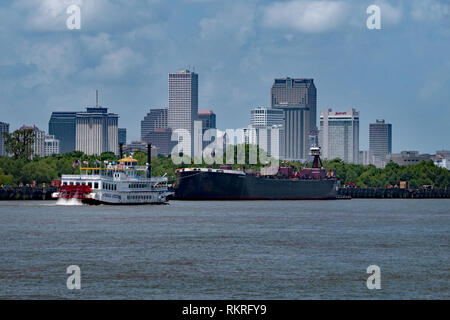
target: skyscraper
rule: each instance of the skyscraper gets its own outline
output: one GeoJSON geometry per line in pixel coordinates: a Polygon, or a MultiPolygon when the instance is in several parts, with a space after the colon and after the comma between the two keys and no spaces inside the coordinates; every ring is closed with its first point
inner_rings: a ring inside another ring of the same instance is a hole
{"type": "Polygon", "coordinates": [[[148,134],[155,131],[157,129],[168,129],[168,108],[156,108],[154,109],[150,109],[147,114],[141,122],[141,141],[145,141],[148,134]]]}
{"type": "Polygon", "coordinates": [[[118,128],[118,141],[119,145],[121,145],[125,146],[127,143],[127,129],[125,128],[118,128]]]}
{"type": "Polygon", "coordinates": [[[60,153],[65,153],[70,152],[75,150],[76,146],[76,112],[53,112],[49,121],[48,129],[49,135],[54,135],[56,139],[60,140],[60,153]]]}
{"type": "Polygon", "coordinates": [[[369,150],[372,156],[380,159],[385,160],[386,156],[387,155],[392,153],[392,125],[384,122],[386,120],[376,120],[376,123],[371,123],[369,126],[369,150]]]}
{"type": "Polygon", "coordinates": [[[198,121],[202,121],[202,127],[203,131],[207,130],[208,129],[216,129],[216,116],[214,112],[210,110],[199,110],[198,113],[198,121]]]}
{"type": "Polygon", "coordinates": [[[180,145],[183,153],[192,156],[193,146],[194,121],[197,119],[198,109],[198,74],[195,73],[188,70],[181,70],[177,72],[169,74],[168,117],[168,127],[173,131],[180,129],[185,129],[190,133],[191,137],[190,141],[183,141],[180,145]]]}
{"type": "Polygon", "coordinates": [[[280,79],[275,79],[274,83],[271,89],[271,98],[272,108],[280,109],[284,111],[284,158],[291,160],[299,160],[306,159],[309,154],[309,133],[316,131],[316,99],[317,93],[316,88],[312,79],[299,79],[284,78],[280,79]]]}
{"type": "Polygon", "coordinates": [[[176,142],[171,143],[171,137],[172,131],[168,127],[168,108],[156,108],[154,109],[150,109],[149,113],[145,117],[143,121],[141,121],[141,140],[152,145],[154,149],[157,154],[161,154],[167,156],[171,153],[172,149],[176,144],[176,142]]]}
{"type": "Polygon", "coordinates": [[[3,135],[3,133],[9,133],[9,124],[4,122],[0,122],[0,156],[6,156],[7,154],[5,148],[5,144],[4,146],[5,141],[3,135]]]}
{"type": "MultiPolygon", "coordinates": [[[[198,113],[197,121],[201,121],[202,123],[202,147],[203,151],[212,141],[212,139],[209,139],[209,141],[204,141],[203,138],[205,134],[206,130],[215,129],[217,129],[216,124],[216,117],[215,113],[211,110],[199,110],[198,113]]],[[[217,134],[217,130],[215,130],[216,135],[217,134]]]]}
{"type": "Polygon", "coordinates": [[[320,123],[319,144],[322,149],[322,158],[331,160],[337,158],[339,158],[347,163],[351,163],[358,164],[360,156],[359,153],[359,113],[354,108],[343,112],[333,112],[331,108],[320,112],[320,123]]]}
{"type": "Polygon", "coordinates": [[[76,115],[76,150],[81,151],[89,155],[99,155],[104,152],[112,152],[118,155],[118,120],[119,116],[116,114],[107,112],[108,108],[98,107],[88,107],[85,112],[78,112],[76,115]]]}
{"type": "Polygon", "coordinates": [[[144,142],[147,144],[150,143],[155,148],[151,151],[155,150],[156,154],[160,154],[166,156],[170,155],[173,148],[177,143],[171,141],[172,130],[165,128],[167,129],[160,128],[150,132],[146,134],[144,142]]]}

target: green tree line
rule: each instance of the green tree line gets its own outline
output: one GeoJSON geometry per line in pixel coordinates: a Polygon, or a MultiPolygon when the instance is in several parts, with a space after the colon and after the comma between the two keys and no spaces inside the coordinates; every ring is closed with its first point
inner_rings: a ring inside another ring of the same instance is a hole
{"type": "MultiPolygon", "coordinates": [[[[400,181],[408,181],[410,188],[417,188],[428,185],[444,188],[450,187],[450,171],[435,166],[432,161],[424,162],[410,166],[400,166],[394,163],[390,163],[382,170],[371,165],[367,166],[343,163],[339,158],[331,161],[324,161],[323,165],[326,169],[335,171],[337,179],[343,184],[350,182],[355,183],[357,187],[383,187],[399,185],[400,181]]],[[[59,179],[62,174],[80,174],[80,166],[94,166],[99,167],[104,166],[104,161],[116,161],[120,158],[112,153],[104,153],[99,156],[90,156],[77,151],[43,158],[37,157],[31,159],[7,157],[0,157],[0,184],[9,185],[32,184],[35,180],[37,184],[49,183],[54,179],[59,179]],[[80,165],[74,166],[78,160],[80,165]]],[[[182,167],[207,167],[218,168],[220,164],[209,165],[204,163],[200,164],[187,164],[175,165],[171,158],[160,155],[152,158],[152,174],[157,177],[166,174],[169,180],[174,180],[175,170],[182,167]]],[[[232,164],[233,169],[259,170],[264,164],[259,163],[255,165],[245,164],[232,164]]],[[[138,160],[139,165],[145,165],[147,161],[147,155],[143,152],[135,152],[132,156],[138,160]]],[[[299,170],[312,164],[301,164],[297,162],[288,163],[299,170]]]]}
{"type": "Polygon", "coordinates": [[[425,185],[429,185],[441,188],[450,188],[450,171],[446,169],[435,166],[433,161],[423,161],[419,164],[407,166],[401,166],[392,162],[387,164],[385,168],[381,169],[371,165],[367,166],[352,164],[346,164],[338,159],[330,161],[324,161],[323,166],[329,170],[334,170],[337,178],[343,184],[351,182],[355,183],[357,187],[377,187],[398,186],[401,181],[407,181],[410,188],[419,188],[425,185]]]}

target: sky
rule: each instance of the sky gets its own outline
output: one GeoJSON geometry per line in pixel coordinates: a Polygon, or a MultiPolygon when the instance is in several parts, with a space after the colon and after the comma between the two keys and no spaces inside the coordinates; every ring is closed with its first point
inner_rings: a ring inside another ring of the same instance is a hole
{"type": "Polygon", "coordinates": [[[393,152],[412,150],[428,153],[450,148],[449,132],[450,110],[450,0],[361,0],[333,1],[205,0],[0,0],[0,121],[10,123],[10,129],[15,130],[24,124],[35,125],[47,132],[51,111],[78,111],[95,104],[95,89],[99,90],[99,104],[120,115],[119,126],[128,129],[128,141],[140,139],[140,122],[151,108],[168,107],[168,73],[187,68],[195,69],[199,76],[199,109],[213,110],[217,115],[217,126],[222,129],[247,127],[250,120],[250,108],[270,105],[270,89],[276,77],[313,78],[317,89],[318,98],[317,105],[318,113],[328,107],[339,112],[353,108],[360,112],[360,150],[368,149],[368,126],[377,119],[384,119],[393,125],[393,152]],[[366,25],[368,5],[377,4],[381,10],[381,30],[369,30],[366,25]],[[74,3],[81,9],[81,30],[69,30],[66,25],[68,7],[74,3]]]}

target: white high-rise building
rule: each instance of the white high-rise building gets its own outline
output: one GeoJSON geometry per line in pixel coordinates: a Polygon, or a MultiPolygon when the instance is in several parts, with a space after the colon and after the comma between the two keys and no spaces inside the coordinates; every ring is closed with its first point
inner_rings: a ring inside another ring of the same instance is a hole
{"type": "Polygon", "coordinates": [[[45,138],[45,147],[44,145],[45,157],[50,156],[58,154],[60,154],[60,140],[56,139],[54,135],[46,135],[45,138]]]}
{"type": "Polygon", "coordinates": [[[89,106],[85,112],[80,112],[76,114],[76,150],[81,151],[89,155],[99,155],[105,152],[112,152],[118,155],[118,115],[113,113],[107,113],[108,108],[98,107],[89,108],[89,106]]]}
{"type": "Polygon", "coordinates": [[[270,127],[274,125],[284,125],[284,114],[283,110],[264,107],[259,107],[251,110],[251,114],[250,123],[253,127],[270,127]]]}
{"type": "Polygon", "coordinates": [[[331,160],[337,158],[341,158],[344,162],[358,164],[359,162],[359,113],[354,108],[343,112],[333,112],[332,109],[321,111],[320,118],[320,123],[319,144],[322,149],[322,158],[331,160]]]}
{"type": "Polygon", "coordinates": [[[191,136],[190,141],[184,141],[180,144],[184,154],[192,156],[193,146],[194,121],[197,119],[198,111],[198,74],[195,73],[188,70],[181,70],[177,72],[169,74],[168,117],[168,127],[173,131],[180,129],[184,129],[188,131],[191,136]]]}
{"type": "Polygon", "coordinates": [[[280,109],[276,109],[264,107],[259,107],[251,110],[250,125],[244,131],[245,142],[248,144],[257,144],[266,151],[269,156],[276,156],[283,157],[284,137],[284,111],[280,109]],[[275,135],[277,131],[278,136],[275,135]],[[276,147],[279,150],[275,150],[276,147]]]}

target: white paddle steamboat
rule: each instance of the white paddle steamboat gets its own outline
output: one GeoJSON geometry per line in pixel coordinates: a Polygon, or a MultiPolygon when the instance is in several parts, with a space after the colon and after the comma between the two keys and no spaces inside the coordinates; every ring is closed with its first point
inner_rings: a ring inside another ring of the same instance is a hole
{"type": "MultiPolygon", "coordinates": [[[[81,167],[79,175],[62,175],[61,182],[61,186],[59,192],[54,193],[53,197],[57,199],[77,199],[84,203],[91,204],[105,204],[126,205],[149,204],[162,204],[167,203],[167,197],[172,194],[168,189],[167,183],[168,181],[167,177],[151,177],[151,159],[148,155],[148,162],[146,166],[138,166],[138,161],[130,156],[119,160],[117,164],[108,164],[105,168],[87,167],[81,167]]],[[[149,146],[149,155],[151,146],[149,146]]]]}

